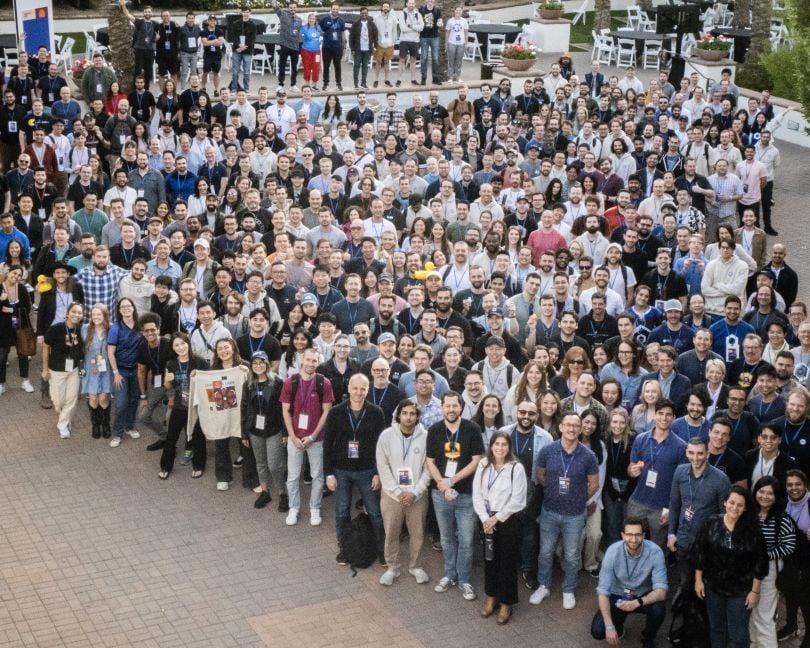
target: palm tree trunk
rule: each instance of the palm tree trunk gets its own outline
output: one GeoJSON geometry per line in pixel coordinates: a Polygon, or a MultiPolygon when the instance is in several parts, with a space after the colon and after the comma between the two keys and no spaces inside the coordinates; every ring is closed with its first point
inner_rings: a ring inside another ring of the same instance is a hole
{"type": "Polygon", "coordinates": [[[132,44],[132,28],[118,2],[108,2],[107,13],[109,28],[109,44],[112,55],[112,61],[119,83],[122,92],[126,94],[133,90],[134,65],[134,54],[132,44]]]}
{"type": "Polygon", "coordinates": [[[749,16],[752,6],[752,0],[735,0],[735,9],[732,24],[733,28],[741,28],[748,27],[750,21],[749,16]]]}
{"type": "Polygon", "coordinates": [[[652,0],[639,0],[638,4],[641,8],[641,9],[646,11],[647,10],[652,8],[652,0]]]}
{"type": "Polygon", "coordinates": [[[594,25],[593,29],[598,32],[602,29],[609,29],[611,25],[611,0],[595,0],[594,7],[594,25]]]}
{"type": "Polygon", "coordinates": [[[758,61],[761,54],[770,51],[770,23],[772,8],[772,0],[752,0],[752,20],[751,24],[752,32],[751,43],[750,48],[746,56],[746,61],[751,62],[758,61]]]}

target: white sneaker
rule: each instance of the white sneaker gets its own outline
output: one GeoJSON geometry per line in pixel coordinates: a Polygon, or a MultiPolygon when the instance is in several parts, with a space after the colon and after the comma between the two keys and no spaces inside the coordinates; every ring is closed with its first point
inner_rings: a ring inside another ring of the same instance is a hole
{"type": "Polygon", "coordinates": [[[380,585],[389,586],[393,585],[394,580],[400,576],[400,571],[388,569],[381,576],[379,580],[380,585]]]}
{"type": "Polygon", "coordinates": [[[253,492],[257,494],[261,493],[263,489],[262,490],[261,484],[253,489],[253,492]]]}
{"type": "Polygon", "coordinates": [[[299,511],[295,508],[291,508],[288,513],[286,520],[286,526],[293,526],[297,524],[299,511]]]}
{"type": "Polygon", "coordinates": [[[59,429],[60,434],[60,438],[65,439],[71,438],[70,437],[70,432],[69,428],[65,428],[63,429],[59,429]]]}
{"type": "Polygon", "coordinates": [[[6,391],[6,385],[4,384],[0,384],[0,395],[3,395],[6,391]]]}
{"type": "Polygon", "coordinates": [[[29,380],[24,380],[21,385],[22,389],[26,392],[29,393],[33,393],[35,390],[29,380]]]}
{"type": "Polygon", "coordinates": [[[445,576],[439,582],[434,588],[434,591],[438,593],[443,593],[448,591],[452,587],[456,584],[456,582],[445,576]]]}
{"type": "Polygon", "coordinates": [[[563,593],[563,608],[567,610],[575,609],[576,604],[576,599],[574,593],[563,593]]]}
{"type": "Polygon", "coordinates": [[[462,583],[458,585],[460,590],[461,589],[464,600],[469,601],[474,601],[477,597],[473,587],[470,583],[462,583]]]}
{"type": "Polygon", "coordinates": [[[294,93],[299,93],[300,91],[297,85],[293,85],[290,89],[291,92],[294,93]]]}
{"type": "Polygon", "coordinates": [[[136,430],[127,430],[126,433],[130,438],[135,439],[139,439],[140,437],[140,433],[136,430]]]}
{"type": "Polygon", "coordinates": [[[217,490],[222,491],[227,491],[229,488],[229,482],[225,481],[218,481],[217,484],[217,490]]]}
{"type": "Polygon", "coordinates": [[[320,526],[322,522],[321,514],[319,509],[311,509],[311,515],[310,522],[311,526],[320,526]]]}
{"type": "Polygon", "coordinates": [[[549,589],[541,585],[538,589],[533,592],[529,599],[529,603],[533,605],[539,605],[544,599],[550,595],[549,589]]]}
{"type": "Polygon", "coordinates": [[[413,576],[418,584],[423,584],[429,582],[429,577],[427,573],[423,569],[419,568],[409,569],[409,573],[413,576]]]}
{"type": "Polygon", "coordinates": [[[117,448],[121,443],[121,437],[116,436],[111,439],[111,440],[109,444],[111,448],[117,448]]]}

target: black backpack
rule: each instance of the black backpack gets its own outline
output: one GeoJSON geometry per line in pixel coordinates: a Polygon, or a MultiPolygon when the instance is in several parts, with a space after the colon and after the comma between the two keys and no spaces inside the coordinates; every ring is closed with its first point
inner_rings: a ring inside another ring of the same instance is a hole
{"type": "Polygon", "coordinates": [[[366,512],[362,512],[355,517],[350,522],[344,529],[341,535],[341,552],[351,567],[352,577],[356,577],[358,568],[364,569],[370,567],[377,558],[376,540],[370,516],[366,512]]]}
{"type": "Polygon", "coordinates": [[[671,616],[671,622],[668,637],[670,644],[677,648],[710,648],[708,617],[704,601],[698,598],[694,590],[684,588],[676,596],[672,603],[671,616]]]}

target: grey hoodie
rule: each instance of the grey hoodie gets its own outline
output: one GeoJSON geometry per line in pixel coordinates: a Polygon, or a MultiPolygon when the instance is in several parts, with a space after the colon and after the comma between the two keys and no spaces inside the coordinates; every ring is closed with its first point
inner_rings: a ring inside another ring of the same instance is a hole
{"type": "Polygon", "coordinates": [[[418,422],[410,438],[403,436],[398,423],[393,421],[392,426],[383,431],[379,436],[376,449],[377,468],[384,495],[398,501],[400,494],[411,491],[418,499],[426,494],[431,478],[425,464],[426,454],[427,430],[418,422]],[[410,485],[401,484],[400,476],[410,477],[410,485]],[[399,471],[404,468],[409,468],[409,476],[399,471]]]}

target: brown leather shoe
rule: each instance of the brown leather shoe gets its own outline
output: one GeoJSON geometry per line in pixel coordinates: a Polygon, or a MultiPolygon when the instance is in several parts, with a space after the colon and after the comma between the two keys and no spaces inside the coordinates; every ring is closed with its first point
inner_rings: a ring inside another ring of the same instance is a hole
{"type": "Polygon", "coordinates": [[[487,596],[485,603],[480,612],[481,616],[484,618],[488,618],[494,613],[495,609],[496,602],[495,597],[487,596]]]}
{"type": "Polygon", "coordinates": [[[509,620],[511,616],[511,606],[505,604],[501,604],[500,607],[497,618],[497,624],[501,625],[505,625],[509,620]]]}

